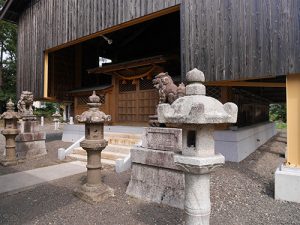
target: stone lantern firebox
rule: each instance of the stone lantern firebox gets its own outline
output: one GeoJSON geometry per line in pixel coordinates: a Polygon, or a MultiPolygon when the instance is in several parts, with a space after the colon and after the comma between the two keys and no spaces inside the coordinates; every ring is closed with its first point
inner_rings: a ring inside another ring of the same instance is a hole
{"type": "Polygon", "coordinates": [[[214,129],[214,124],[229,123],[235,123],[237,119],[237,106],[233,103],[229,103],[223,104],[216,99],[206,96],[206,88],[202,83],[205,79],[204,74],[196,68],[187,73],[186,79],[189,83],[186,87],[186,96],[178,98],[171,104],[159,104],[157,109],[158,113],[158,122],[169,125],[182,128],[182,154],[174,154],[174,163],[185,173],[185,201],[184,205],[185,213],[185,225],[205,225],[209,224],[210,210],[211,206],[210,199],[210,174],[215,168],[224,164],[225,160],[223,155],[219,154],[215,154],[213,133],[214,129]]]}
{"type": "Polygon", "coordinates": [[[6,140],[6,144],[5,149],[6,147],[5,155],[5,159],[0,163],[5,166],[17,165],[16,149],[16,145],[15,138],[18,134],[19,132],[17,128],[17,122],[20,117],[18,113],[14,111],[14,104],[10,99],[7,104],[6,107],[7,111],[3,113],[0,117],[2,119],[4,119],[4,129],[1,133],[5,136],[6,140]]]}
{"type": "Polygon", "coordinates": [[[87,151],[87,182],[79,188],[75,189],[75,195],[85,201],[92,203],[96,203],[101,201],[113,195],[113,190],[109,187],[101,182],[101,151],[107,146],[108,142],[104,138],[104,123],[111,120],[111,116],[107,115],[103,112],[99,110],[100,105],[101,105],[99,96],[96,95],[94,90],[92,97],[91,95],[89,98],[90,103],[87,103],[89,107],[89,110],[84,112],[80,115],[76,116],[76,119],[80,122],[85,124],[85,140],[80,143],[80,145],[83,149],[87,151]]]}

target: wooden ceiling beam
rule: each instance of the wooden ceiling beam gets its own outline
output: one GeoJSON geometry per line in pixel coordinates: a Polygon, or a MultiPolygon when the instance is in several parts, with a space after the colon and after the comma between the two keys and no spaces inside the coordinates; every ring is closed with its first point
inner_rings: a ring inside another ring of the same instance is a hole
{"type": "Polygon", "coordinates": [[[206,82],[205,85],[208,86],[222,86],[239,87],[262,87],[279,88],[285,88],[286,86],[286,84],[285,83],[273,82],[258,82],[240,81],[222,81],[220,82],[206,82]]]}

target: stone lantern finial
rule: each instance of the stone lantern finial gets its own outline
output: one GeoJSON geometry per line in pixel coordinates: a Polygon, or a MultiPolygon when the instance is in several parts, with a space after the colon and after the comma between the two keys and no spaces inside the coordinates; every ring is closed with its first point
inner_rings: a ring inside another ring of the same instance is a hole
{"type": "Polygon", "coordinates": [[[79,121],[77,122],[86,123],[102,123],[111,121],[111,116],[109,115],[107,115],[103,112],[99,110],[99,108],[101,105],[100,101],[100,97],[96,95],[95,91],[92,92],[94,93],[90,96],[89,97],[89,103],[87,103],[89,110],[84,112],[80,115],[77,115],[76,118],[79,121]]]}
{"type": "Polygon", "coordinates": [[[14,111],[14,104],[11,99],[12,98],[10,98],[6,105],[7,112],[8,111],[14,111]]]}

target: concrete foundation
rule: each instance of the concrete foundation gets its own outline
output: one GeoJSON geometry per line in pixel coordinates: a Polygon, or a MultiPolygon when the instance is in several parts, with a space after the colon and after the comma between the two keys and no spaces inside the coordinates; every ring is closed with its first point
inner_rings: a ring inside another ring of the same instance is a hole
{"type": "Polygon", "coordinates": [[[255,151],[255,150],[266,142],[277,133],[275,127],[275,123],[266,122],[246,127],[240,128],[237,130],[229,130],[215,131],[214,133],[215,147],[215,151],[225,156],[225,161],[240,162],[248,156],[255,151]]]}
{"type": "Polygon", "coordinates": [[[300,168],[293,168],[282,165],[276,170],[275,175],[275,199],[288,201],[300,203],[300,168]]]}

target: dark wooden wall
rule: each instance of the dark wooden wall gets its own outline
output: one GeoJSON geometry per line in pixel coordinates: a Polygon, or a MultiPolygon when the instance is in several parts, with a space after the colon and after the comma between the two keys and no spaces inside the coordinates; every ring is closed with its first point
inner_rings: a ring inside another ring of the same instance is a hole
{"type": "Polygon", "coordinates": [[[37,98],[43,97],[43,84],[44,50],[54,47],[96,32],[143,16],[175,5],[180,3],[180,0],[87,0],[41,0],[30,6],[20,15],[18,25],[18,55],[17,90],[18,94],[23,90],[32,90],[37,98]]]}
{"type": "Polygon", "coordinates": [[[45,50],[122,23],[181,3],[181,55],[182,75],[192,68],[197,67],[205,72],[207,80],[229,80],[264,77],[272,75],[284,75],[290,73],[300,73],[300,33],[299,29],[300,13],[300,0],[294,0],[58,0],[41,0],[29,7],[20,15],[18,31],[19,36],[18,43],[18,93],[25,89],[33,91],[38,98],[43,96],[43,54],[45,50]]]}
{"type": "Polygon", "coordinates": [[[195,67],[197,67],[205,72],[207,80],[230,80],[265,77],[272,75],[285,75],[291,73],[300,73],[300,0],[186,0],[182,2],[181,12],[182,52],[182,69],[183,73],[195,67]]]}

